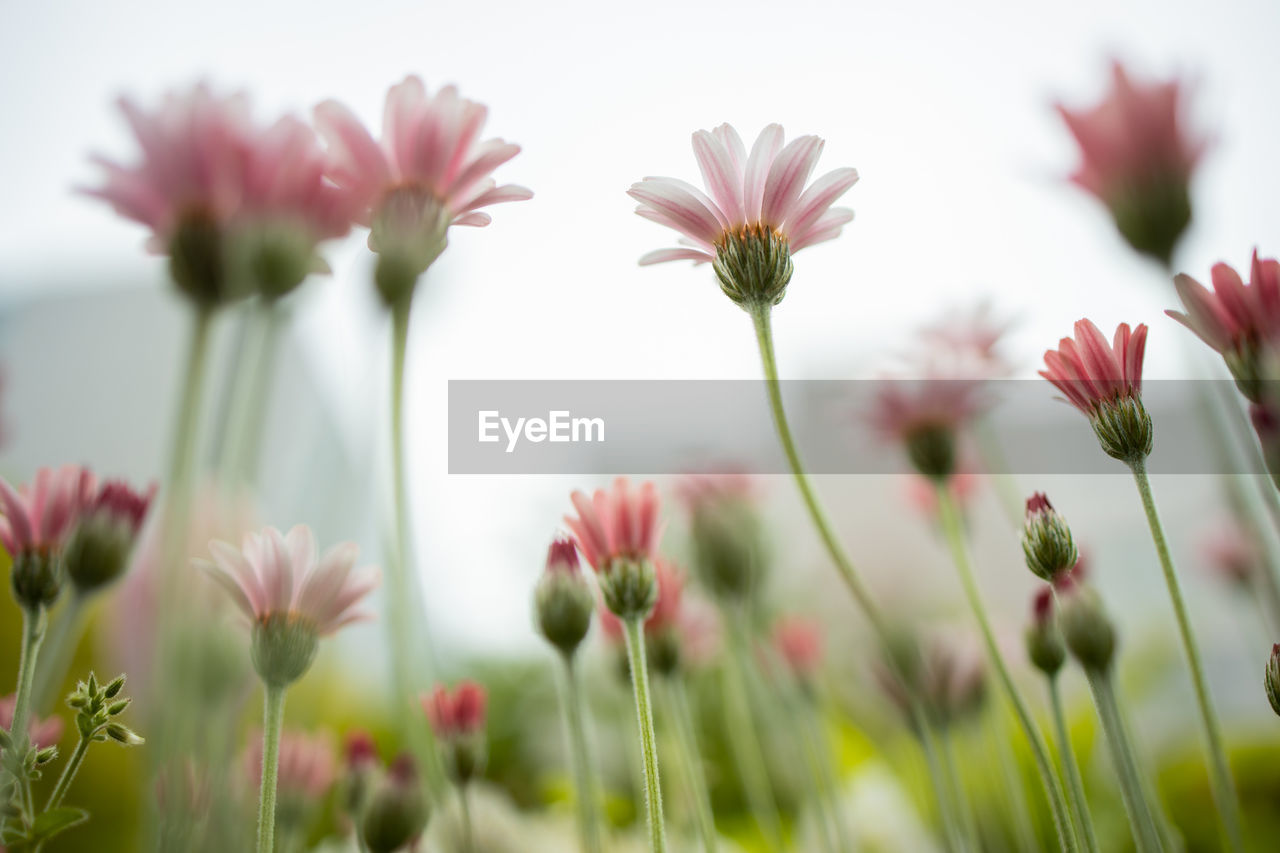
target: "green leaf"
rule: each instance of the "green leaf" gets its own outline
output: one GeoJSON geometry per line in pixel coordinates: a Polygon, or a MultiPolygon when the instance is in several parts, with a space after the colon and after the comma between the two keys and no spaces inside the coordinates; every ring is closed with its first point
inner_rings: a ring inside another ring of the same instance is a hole
{"type": "Polygon", "coordinates": [[[30,831],[30,843],[44,841],[70,828],[87,821],[90,813],[84,809],[64,806],[47,811],[37,817],[30,831]]]}

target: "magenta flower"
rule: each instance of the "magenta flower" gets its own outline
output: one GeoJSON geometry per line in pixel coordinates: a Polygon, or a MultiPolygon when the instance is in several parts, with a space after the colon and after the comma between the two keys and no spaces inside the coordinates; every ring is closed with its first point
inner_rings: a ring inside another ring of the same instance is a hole
{"type": "Polygon", "coordinates": [[[1087,415],[1095,416],[1100,406],[1126,399],[1139,399],[1141,391],[1142,368],[1147,330],[1146,324],[1139,324],[1133,332],[1124,322],[1118,326],[1111,345],[1088,318],[1075,323],[1074,338],[1061,338],[1058,349],[1046,351],[1044,358],[1046,369],[1038,372],[1065,395],[1068,402],[1087,415]]]}
{"type": "Polygon", "coordinates": [[[644,483],[638,491],[633,491],[628,480],[621,477],[616,479],[610,491],[596,490],[590,498],[581,491],[572,492],[571,500],[578,513],[577,517],[565,516],[565,523],[570,529],[584,557],[597,573],[607,573],[615,560],[645,562],[652,561],[661,535],[658,519],[659,501],[656,489],[651,482],[644,483]]]}
{"type": "MultiPolygon", "coordinates": [[[[332,741],[324,734],[310,734],[300,731],[286,731],[281,734],[278,764],[278,790],[281,797],[288,798],[300,805],[317,805],[333,785],[338,774],[332,741]]],[[[247,779],[255,789],[260,785],[263,765],[263,738],[260,730],[251,739],[244,761],[247,779]]]]}
{"type": "Polygon", "coordinates": [[[693,150],[710,196],[680,178],[648,177],[632,185],[627,193],[639,203],[636,214],[681,233],[681,247],[653,251],[640,258],[643,265],[679,260],[714,264],[724,292],[742,306],[759,302],[775,305],[782,297],[791,275],[791,254],[809,246],[835,238],[853,217],[851,209],[831,207],[857,180],[857,171],[849,167],[830,171],[805,188],[825,144],[818,136],[800,136],[785,146],[782,126],[773,123],[763,130],[748,153],[737,131],[726,123],[709,132],[701,129],[693,135],[693,150]]]}
{"type": "Polygon", "coordinates": [[[1108,205],[1122,234],[1134,248],[1167,263],[1177,241],[1192,216],[1187,186],[1206,146],[1185,128],[1181,114],[1182,87],[1178,81],[1149,84],[1134,84],[1121,64],[1114,62],[1112,90],[1101,103],[1089,110],[1073,111],[1059,104],[1058,109],[1080,148],[1081,164],[1070,179],[1108,205]]]}
{"type": "Polygon", "coordinates": [[[68,465],[56,469],[40,468],[31,484],[16,490],[0,477],[0,540],[11,557],[16,559],[25,552],[46,554],[60,549],[93,491],[96,481],[89,469],[68,465]]]}
{"type": "Polygon", "coordinates": [[[483,731],[486,716],[487,696],[485,689],[474,681],[464,680],[451,692],[443,685],[437,685],[431,693],[422,697],[421,704],[436,737],[442,740],[466,737],[483,731]]]}
{"type": "Polygon", "coordinates": [[[376,567],[355,568],[359,548],[352,542],[339,543],[318,558],[314,535],[307,525],[296,525],[284,535],[275,527],[267,527],[259,534],[246,534],[241,549],[218,539],[209,543],[213,561],[195,561],[223,588],[250,623],[264,623],[278,616],[305,623],[319,636],[328,635],[353,622],[373,617],[370,613],[357,609],[357,605],[379,584],[380,572],[376,567]]]}
{"type": "MultiPolygon", "coordinates": [[[[517,185],[497,185],[490,173],[520,152],[519,146],[499,139],[478,140],[488,114],[484,105],[459,97],[456,87],[448,86],[429,96],[421,79],[411,75],[388,91],[384,110],[382,140],[377,143],[350,110],[335,101],[325,101],[314,110],[317,128],[330,145],[329,177],[347,194],[358,221],[371,227],[369,248],[408,266],[414,280],[443,251],[446,231],[450,225],[486,226],[492,218],[480,209],[496,203],[530,199],[532,192],[517,185]]],[[[384,290],[384,297],[400,296],[384,290]]]]}
{"type": "Polygon", "coordinates": [[[1274,259],[1260,259],[1255,248],[1252,259],[1250,283],[1246,284],[1235,270],[1225,263],[1216,264],[1211,271],[1212,293],[1189,275],[1181,274],[1173,279],[1186,312],[1166,311],[1168,315],[1188,328],[1223,357],[1243,394],[1254,403],[1262,403],[1263,368],[1260,363],[1280,338],[1280,262],[1274,259]]]}

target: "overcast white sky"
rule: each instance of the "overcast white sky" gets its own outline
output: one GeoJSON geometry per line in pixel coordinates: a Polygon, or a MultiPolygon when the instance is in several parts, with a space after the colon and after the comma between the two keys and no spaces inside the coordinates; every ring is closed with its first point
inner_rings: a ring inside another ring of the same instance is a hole
{"type": "MultiPolygon", "coordinates": [[[[425,282],[414,321],[409,410],[415,508],[426,580],[441,629],[488,645],[513,645],[527,639],[527,594],[543,547],[563,509],[568,482],[512,482],[447,477],[443,406],[448,378],[755,377],[759,368],[747,318],[721,296],[708,271],[677,264],[640,270],[637,257],[672,240],[662,229],[633,215],[624,189],[645,174],[697,177],[689,133],[728,120],[750,137],[769,121],[828,140],[819,170],[852,164],[863,178],[844,199],[858,214],[842,239],[799,254],[791,291],[776,315],[779,356],[785,377],[865,376],[881,353],[942,309],[987,293],[1024,321],[1014,341],[1029,372],[1039,353],[1086,313],[1106,327],[1122,320],[1150,322],[1152,373],[1177,374],[1179,330],[1158,312],[1172,304],[1154,269],[1129,257],[1096,203],[1061,182],[1076,154],[1050,103],[1090,103],[1103,91],[1111,56],[1124,58],[1137,76],[1183,73],[1195,82],[1195,120],[1217,140],[1196,184],[1197,220],[1179,264],[1200,275],[1218,258],[1244,264],[1252,246],[1280,253],[1280,112],[1276,108],[1280,5],[1262,0],[1222,2],[804,2],[488,3],[175,2],[52,2],[0,5],[0,100],[5,110],[0,145],[0,299],[161,280],[161,266],[141,252],[142,232],[68,189],[95,178],[84,157],[91,149],[127,156],[133,149],[111,100],[124,91],[149,101],[165,88],[208,77],[217,87],[249,89],[262,117],[336,96],[376,124],[386,87],[413,71],[433,88],[449,81],[490,107],[489,131],[525,146],[498,176],[534,189],[534,201],[497,208],[490,229],[455,229],[451,248],[425,282]]],[[[366,256],[358,238],[334,251],[335,280],[313,283],[300,304],[300,325],[354,442],[367,441],[367,389],[383,380],[385,328],[368,295],[366,256]]]]}

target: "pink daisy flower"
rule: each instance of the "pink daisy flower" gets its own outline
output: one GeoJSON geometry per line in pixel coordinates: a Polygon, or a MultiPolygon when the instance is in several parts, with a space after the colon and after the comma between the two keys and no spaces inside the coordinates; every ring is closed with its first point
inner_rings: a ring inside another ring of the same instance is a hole
{"type": "Polygon", "coordinates": [[[93,493],[97,481],[88,469],[75,466],[63,466],[56,469],[40,468],[30,485],[16,490],[0,477],[0,541],[12,558],[26,552],[47,553],[59,549],[93,493]]]}
{"type": "Polygon", "coordinates": [[[314,535],[307,525],[297,525],[286,534],[268,526],[259,534],[246,534],[241,549],[219,539],[209,543],[213,561],[196,561],[229,595],[250,624],[262,624],[274,618],[286,618],[289,622],[303,624],[320,636],[328,635],[353,622],[373,617],[369,612],[357,609],[357,605],[379,584],[380,572],[376,567],[355,568],[359,548],[352,542],[340,543],[318,557],[314,535]]]}
{"type": "Polygon", "coordinates": [[[421,700],[422,707],[437,738],[444,740],[466,737],[481,732],[484,728],[487,706],[487,694],[483,687],[473,681],[463,680],[451,692],[443,685],[437,685],[430,694],[424,695],[421,700]]]}
{"type": "Polygon", "coordinates": [[[490,173],[519,153],[520,146],[495,138],[479,141],[487,115],[487,107],[459,96],[455,86],[446,86],[430,96],[419,77],[412,75],[390,89],[385,102],[381,142],[376,141],[349,109],[334,101],[325,101],[315,108],[316,127],[329,144],[328,175],[347,195],[358,222],[371,227],[369,245],[374,251],[403,253],[414,262],[414,275],[421,273],[443,249],[445,233],[450,225],[487,226],[492,218],[480,209],[498,203],[530,199],[532,192],[513,184],[498,185],[490,173]]]}
{"type": "Polygon", "coordinates": [[[591,497],[580,491],[573,492],[570,499],[578,513],[578,517],[566,516],[564,520],[571,531],[584,557],[597,573],[608,572],[613,561],[620,560],[644,562],[653,560],[661,534],[658,519],[659,501],[656,488],[651,482],[644,483],[637,491],[633,491],[628,480],[620,476],[609,490],[597,489],[591,497]]]}
{"type": "Polygon", "coordinates": [[[694,153],[710,196],[682,179],[648,176],[627,191],[639,204],[635,213],[683,234],[682,247],[652,251],[640,259],[642,265],[678,260],[711,263],[731,236],[749,231],[772,232],[783,238],[792,253],[812,245],[835,238],[853,217],[853,211],[831,205],[856,183],[858,176],[854,168],[842,168],[827,173],[805,188],[825,144],[818,136],[800,136],[784,146],[784,128],[773,123],[763,130],[748,153],[736,129],[724,123],[712,131],[700,130],[693,134],[694,153]]]}
{"type": "Polygon", "coordinates": [[[1044,358],[1046,369],[1038,372],[1065,395],[1068,402],[1087,415],[1096,416],[1100,406],[1126,399],[1140,399],[1142,370],[1147,328],[1144,323],[1131,330],[1128,324],[1120,323],[1110,344],[1090,320],[1082,319],[1074,325],[1074,338],[1061,338],[1058,349],[1046,351],[1044,358]]]}
{"type": "Polygon", "coordinates": [[[1120,231],[1134,248],[1167,263],[1177,241],[1192,216],[1187,184],[1207,145],[1189,133],[1182,120],[1182,87],[1178,81],[1149,84],[1134,83],[1120,63],[1113,63],[1111,93],[1093,109],[1075,111],[1058,104],[1057,108],[1080,148],[1081,164],[1070,179],[1108,205],[1120,231]]]}
{"type": "Polygon", "coordinates": [[[1274,347],[1280,336],[1280,262],[1274,259],[1260,259],[1255,248],[1252,258],[1250,282],[1246,284],[1235,270],[1225,263],[1216,264],[1211,270],[1212,292],[1189,276],[1182,273],[1174,278],[1175,284],[1186,312],[1166,311],[1168,315],[1189,329],[1223,357],[1242,391],[1253,403],[1261,402],[1261,369],[1259,364],[1265,352],[1274,347]]]}

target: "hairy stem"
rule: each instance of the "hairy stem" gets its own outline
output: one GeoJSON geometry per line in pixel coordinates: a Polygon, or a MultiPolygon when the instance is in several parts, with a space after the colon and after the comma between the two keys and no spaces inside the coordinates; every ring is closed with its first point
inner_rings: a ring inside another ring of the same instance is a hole
{"type": "Polygon", "coordinates": [[[651,853],[665,853],[667,848],[663,815],[663,808],[657,751],[642,621],[640,616],[630,616],[623,619],[631,678],[633,687],[644,768],[645,798],[651,853]]]}
{"type": "Polygon", "coordinates": [[[1234,852],[1244,849],[1238,801],[1224,746],[1220,727],[1208,689],[1199,648],[1191,627],[1187,610],[1160,518],[1158,514],[1144,460],[1137,460],[1130,465],[1142,502],[1172,604],[1184,652],[1187,659],[1209,758],[1209,772],[1214,801],[1220,816],[1228,848],[1234,852]]]}
{"type": "Polygon", "coordinates": [[[50,811],[58,807],[64,798],[85,757],[90,741],[80,737],[74,750],[46,804],[45,811],[50,811]]]}
{"type": "Polygon", "coordinates": [[[266,685],[264,696],[263,756],[262,762],[257,840],[257,853],[274,853],[274,835],[278,773],[279,750],[282,731],[285,694],[285,687],[266,685]]]}
{"type": "Polygon", "coordinates": [[[1143,790],[1143,786],[1131,745],[1121,720],[1112,685],[1110,673],[1087,667],[1086,672],[1120,785],[1123,801],[1131,823],[1135,841],[1139,853],[1164,850],[1155,820],[1143,790]]]}
{"type": "Polygon", "coordinates": [[[667,699],[668,715],[671,721],[685,774],[686,789],[693,800],[692,805],[703,850],[712,853],[717,850],[718,840],[710,798],[702,768],[702,763],[697,743],[693,718],[686,690],[679,674],[663,679],[664,693],[667,699]]]}
{"type": "Polygon", "coordinates": [[[69,600],[50,620],[50,628],[42,649],[41,665],[36,668],[32,697],[32,707],[36,713],[46,713],[56,705],[57,692],[66,675],[83,631],[83,615],[86,602],[86,596],[74,590],[69,600]]]}
{"type": "Polygon", "coordinates": [[[1076,840],[1070,821],[1061,784],[1049,758],[1048,750],[1028,706],[1014,682],[997,642],[971,568],[959,514],[949,491],[944,484],[937,488],[939,513],[943,528],[970,607],[978,623],[990,663],[1004,692],[1014,709],[1017,720],[1028,741],[1049,802],[1059,842],[1064,851],[1078,850],[1076,840]]]}

